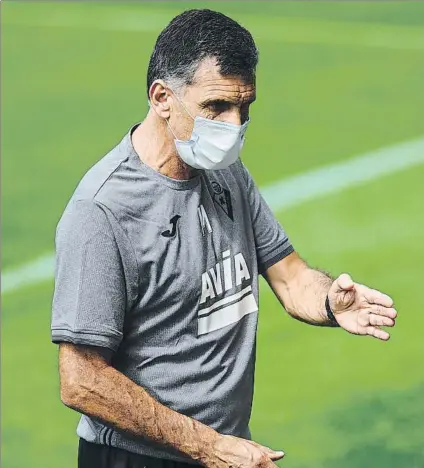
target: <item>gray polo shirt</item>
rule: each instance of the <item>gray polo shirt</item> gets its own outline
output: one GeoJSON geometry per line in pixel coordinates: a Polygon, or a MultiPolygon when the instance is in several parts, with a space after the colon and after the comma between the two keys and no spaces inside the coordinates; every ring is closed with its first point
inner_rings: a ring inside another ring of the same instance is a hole
{"type": "MultiPolygon", "coordinates": [[[[135,152],[131,140],[132,128],[123,140],[86,173],[65,209],[56,230],[56,265],[52,320],[52,341],[106,347],[114,351],[113,366],[147,391],[162,404],[212,427],[221,433],[250,439],[249,423],[253,395],[258,304],[258,275],[293,251],[290,241],[260,194],[249,173],[240,160],[225,170],[206,171],[187,181],[175,180],[162,175],[143,163],[135,152]]],[[[118,447],[137,453],[180,461],[190,461],[178,452],[141,437],[137,438],[109,427],[98,420],[82,415],[76,434],[88,441],[118,447]]]]}

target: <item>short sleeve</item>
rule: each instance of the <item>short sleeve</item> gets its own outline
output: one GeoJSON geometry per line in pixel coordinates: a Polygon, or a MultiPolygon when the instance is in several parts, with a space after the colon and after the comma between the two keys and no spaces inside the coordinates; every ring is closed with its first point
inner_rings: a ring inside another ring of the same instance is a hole
{"type": "Polygon", "coordinates": [[[259,273],[264,274],[267,269],[294,251],[294,249],[282,226],[275,217],[270,208],[264,199],[254,181],[247,168],[240,161],[240,165],[247,188],[247,193],[254,233],[259,273]]]}
{"type": "Polygon", "coordinates": [[[132,281],[131,276],[134,272],[125,263],[125,249],[120,249],[117,240],[117,228],[112,227],[110,213],[102,206],[91,200],[80,200],[69,203],[56,229],[56,252],[55,285],[52,308],[52,318],[51,329],[53,343],[67,342],[105,347],[116,351],[122,339],[125,315],[132,294],[127,283],[132,281]]]}

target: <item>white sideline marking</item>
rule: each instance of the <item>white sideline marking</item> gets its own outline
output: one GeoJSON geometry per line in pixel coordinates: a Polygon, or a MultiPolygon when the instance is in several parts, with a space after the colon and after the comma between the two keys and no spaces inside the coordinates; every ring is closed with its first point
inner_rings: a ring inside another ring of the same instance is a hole
{"type": "Polygon", "coordinates": [[[366,182],[408,168],[424,163],[424,137],[395,145],[374,150],[347,160],[312,170],[268,185],[262,188],[261,192],[274,211],[282,210],[319,197],[347,189],[361,183],[366,182]]]}
{"type": "MultiPolygon", "coordinates": [[[[268,185],[260,190],[274,212],[285,209],[291,208],[308,201],[350,188],[356,185],[370,181],[424,163],[424,138],[418,139],[375,150],[341,162],[305,172],[268,185]]],[[[7,271],[2,274],[1,293],[7,293],[29,285],[52,279],[54,274],[54,254],[47,254],[28,264],[7,271]]]]}
{"type": "Polygon", "coordinates": [[[2,273],[1,278],[1,290],[2,294],[10,292],[21,288],[25,286],[35,284],[44,281],[52,279],[54,274],[55,255],[51,253],[40,257],[36,260],[2,273]]]}

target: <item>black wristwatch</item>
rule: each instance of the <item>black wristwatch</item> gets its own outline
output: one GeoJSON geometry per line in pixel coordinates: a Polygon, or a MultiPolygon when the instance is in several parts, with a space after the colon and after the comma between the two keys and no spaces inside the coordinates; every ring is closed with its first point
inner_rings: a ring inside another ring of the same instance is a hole
{"type": "Polygon", "coordinates": [[[335,327],[340,327],[340,326],[335,317],[331,309],[329,301],[328,295],[327,295],[325,303],[326,313],[327,311],[327,316],[330,322],[330,326],[335,327]]]}

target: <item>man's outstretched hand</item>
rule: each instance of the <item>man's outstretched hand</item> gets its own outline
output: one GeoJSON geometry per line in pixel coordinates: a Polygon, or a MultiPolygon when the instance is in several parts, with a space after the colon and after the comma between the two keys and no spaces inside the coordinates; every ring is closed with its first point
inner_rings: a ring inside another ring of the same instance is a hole
{"type": "Polygon", "coordinates": [[[284,452],[280,451],[276,451],[252,441],[228,435],[223,435],[219,434],[216,440],[212,451],[205,458],[203,465],[209,468],[226,468],[230,467],[239,468],[276,468],[274,461],[281,460],[284,456],[284,452]]]}
{"type": "Polygon", "coordinates": [[[360,335],[369,335],[382,340],[387,341],[390,337],[388,332],[379,328],[380,326],[391,327],[395,326],[395,319],[397,315],[397,311],[393,308],[394,304],[392,299],[388,296],[378,291],[354,282],[348,274],[341,274],[333,283],[328,293],[329,303],[335,317],[340,326],[350,333],[360,335]]]}

